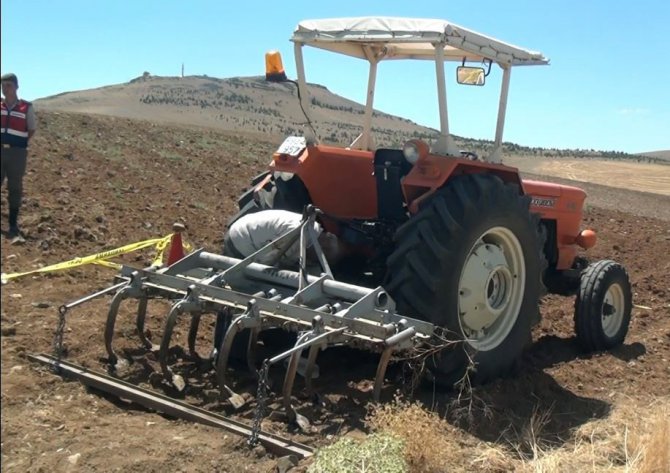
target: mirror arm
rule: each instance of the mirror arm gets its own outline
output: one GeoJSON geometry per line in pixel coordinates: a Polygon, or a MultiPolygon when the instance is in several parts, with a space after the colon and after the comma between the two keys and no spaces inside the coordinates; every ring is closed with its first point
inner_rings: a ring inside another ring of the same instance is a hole
{"type": "Polygon", "coordinates": [[[484,63],[485,65],[488,60],[488,68],[485,74],[485,77],[488,77],[491,71],[492,61],[491,59],[484,59],[484,63]]]}
{"type": "MultiPolygon", "coordinates": [[[[492,64],[492,60],[490,59],[486,59],[486,58],[482,61],[485,66],[487,65],[488,66],[486,71],[484,77],[488,77],[491,71],[492,64]]],[[[465,67],[466,59],[465,55],[462,60],[462,66],[465,67]]]]}

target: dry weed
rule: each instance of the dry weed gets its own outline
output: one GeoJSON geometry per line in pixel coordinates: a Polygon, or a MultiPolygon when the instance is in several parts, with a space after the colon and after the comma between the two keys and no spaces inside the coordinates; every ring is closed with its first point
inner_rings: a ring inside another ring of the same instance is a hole
{"type": "Polygon", "coordinates": [[[624,400],[616,405],[611,415],[607,418],[592,421],[581,426],[561,448],[547,449],[538,444],[532,448],[534,454],[532,459],[521,457],[519,463],[515,469],[519,471],[537,473],[571,471],[589,471],[593,472],[608,471],[618,471],[634,473],[670,473],[670,402],[666,400],[658,400],[650,406],[641,406],[624,400]]]}
{"type": "Polygon", "coordinates": [[[486,445],[468,438],[464,438],[464,433],[450,424],[435,413],[426,409],[419,402],[411,403],[397,397],[393,403],[372,406],[365,422],[374,432],[386,432],[403,440],[404,454],[410,473],[441,473],[447,471],[502,471],[509,470],[509,464],[502,453],[486,445]],[[488,453],[485,460],[482,456],[472,459],[472,453],[477,451],[472,443],[482,446],[482,450],[488,453]]]}
{"type": "Polygon", "coordinates": [[[541,411],[536,409],[526,425],[522,428],[501,433],[501,438],[506,440],[505,444],[492,444],[483,442],[450,424],[435,413],[427,410],[418,403],[412,403],[396,398],[395,403],[373,406],[366,420],[367,424],[375,432],[387,432],[403,440],[405,460],[411,472],[478,471],[513,471],[533,473],[617,471],[635,473],[670,473],[670,399],[660,399],[650,405],[643,406],[628,399],[619,399],[609,417],[588,422],[577,429],[560,444],[543,441],[543,430],[553,415],[551,409],[541,411]]]}
{"type": "Polygon", "coordinates": [[[633,454],[631,459],[628,464],[633,472],[642,473],[670,472],[670,405],[662,405],[655,412],[646,419],[648,423],[647,428],[638,433],[631,441],[633,454]]]}
{"type": "Polygon", "coordinates": [[[458,394],[448,405],[449,418],[462,428],[472,428],[479,422],[490,420],[493,414],[490,407],[484,399],[478,395],[477,390],[472,386],[471,375],[474,370],[476,370],[476,365],[472,359],[468,354],[468,365],[462,378],[455,384],[458,394]]]}

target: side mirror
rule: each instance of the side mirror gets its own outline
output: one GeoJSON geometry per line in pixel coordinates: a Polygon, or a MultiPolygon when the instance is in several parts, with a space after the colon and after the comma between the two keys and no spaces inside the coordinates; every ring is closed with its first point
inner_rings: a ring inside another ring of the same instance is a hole
{"type": "Polygon", "coordinates": [[[479,67],[459,66],[457,69],[457,83],[465,85],[472,85],[483,86],[485,83],[485,72],[484,68],[479,67]]]}
{"type": "Polygon", "coordinates": [[[265,54],[266,72],[266,80],[272,82],[282,82],[288,80],[284,70],[282,62],[281,55],[278,51],[270,51],[265,54]]]}

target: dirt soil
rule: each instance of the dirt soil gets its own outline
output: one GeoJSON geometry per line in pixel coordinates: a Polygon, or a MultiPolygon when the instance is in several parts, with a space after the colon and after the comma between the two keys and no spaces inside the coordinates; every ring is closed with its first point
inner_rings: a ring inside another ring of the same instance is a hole
{"type": "MultiPolygon", "coordinates": [[[[236,199],[251,177],[262,170],[275,146],[252,137],[199,128],[175,127],[116,118],[61,113],[39,113],[39,133],[32,144],[21,220],[26,242],[14,245],[3,235],[7,228],[6,190],[2,190],[2,273],[23,271],[170,233],[174,221],[186,223],[188,243],[214,252],[220,249],[225,222],[236,210],[236,199]]],[[[213,428],[168,418],[64,380],[26,360],[26,353],[51,352],[58,306],[110,285],[115,271],[100,266],[87,266],[63,272],[19,278],[2,287],[2,470],[8,472],[98,471],[273,472],[278,460],[262,449],[249,450],[243,439],[213,428]]],[[[558,449],[576,428],[592,419],[606,418],[617,402],[645,405],[670,393],[670,219],[661,212],[656,219],[627,202],[626,213],[612,208],[615,189],[599,202],[597,192],[589,202],[584,225],[597,230],[600,240],[589,256],[595,259],[610,258],[625,264],[633,283],[635,308],[626,344],[608,353],[582,354],[573,338],[572,299],[548,295],[542,302],[542,321],[534,333],[534,343],[522,361],[516,376],[477,389],[478,397],[489,406],[491,418],[466,420],[448,409],[457,394],[434,392],[430,386],[421,386],[413,396],[443,412],[459,430],[464,444],[505,442],[505,431],[524,424],[539,409],[550,413],[542,436],[558,449]]],[[[361,435],[377,358],[354,350],[330,350],[319,356],[318,405],[298,396],[299,411],[312,422],[308,433],[286,426],[278,414],[269,415],[262,427],[313,446],[331,443],[334,435],[361,435]]],[[[106,368],[102,332],[110,299],[102,298],[70,311],[65,336],[67,359],[104,372],[106,368]]],[[[251,422],[254,400],[238,412],[217,401],[211,372],[204,372],[187,360],[182,349],[175,347],[171,359],[190,384],[182,397],[192,403],[251,422]]],[[[173,395],[153,371],[159,368],[153,355],[140,356],[129,307],[120,314],[115,341],[118,351],[136,360],[122,377],[173,395]]],[[[157,344],[168,305],[153,302],[149,308],[147,326],[157,344]]],[[[401,368],[393,368],[382,396],[389,400],[404,380],[401,368]]],[[[240,369],[235,388],[252,396],[256,387],[250,376],[240,369]]],[[[667,204],[663,197],[640,193],[635,201],[646,208],[667,204]]],[[[119,259],[140,268],[150,262],[151,252],[142,252],[119,259]]],[[[206,320],[199,339],[200,352],[207,352],[214,320],[206,320]]],[[[172,340],[184,347],[188,327],[184,320],[172,340]]],[[[273,376],[273,388],[278,391],[281,369],[273,376]]],[[[277,396],[269,406],[278,409],[277,396]]]]}

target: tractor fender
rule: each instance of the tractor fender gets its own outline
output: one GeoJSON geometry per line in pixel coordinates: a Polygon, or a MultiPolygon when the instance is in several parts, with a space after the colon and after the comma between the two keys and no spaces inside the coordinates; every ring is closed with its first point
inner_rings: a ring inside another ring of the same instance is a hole
{"type": "Polygon", "coordinates": [[[419,209],[420,203],[432,195],[439,189],[447,185],[448,181],[454,177],[467,174],[492,174],[498,176],[503,182],[517,184],[520,194],[524,194],[518,169],[510,166],[466,159],[433,155],[429,155],[418,161],[402,182],[403,193],[410,213],[415,214],[419,209]]]}

